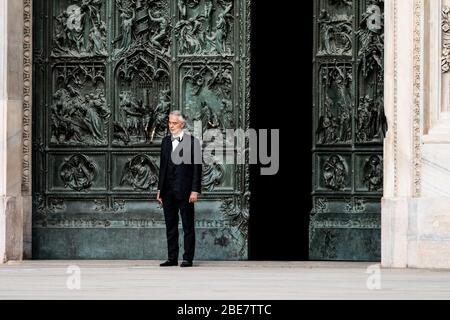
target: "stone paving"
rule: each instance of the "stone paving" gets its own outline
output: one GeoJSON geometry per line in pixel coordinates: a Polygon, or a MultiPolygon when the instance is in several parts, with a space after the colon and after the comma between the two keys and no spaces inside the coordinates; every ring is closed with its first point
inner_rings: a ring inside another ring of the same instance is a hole
{"type": "Polygon", "coordinates": [[[196,262],[193,268],[170,267],[166,268],[159,267],[160,261],[25,261],[23,262],[10,262],[0,266],[0,299],[56,299],[60,300],[89,299],[185,300],[273,300],[331,299],[450,299],[450,270],[408,269],[381,269],[378,264],[362,263],[308,262],[196,262]]]}

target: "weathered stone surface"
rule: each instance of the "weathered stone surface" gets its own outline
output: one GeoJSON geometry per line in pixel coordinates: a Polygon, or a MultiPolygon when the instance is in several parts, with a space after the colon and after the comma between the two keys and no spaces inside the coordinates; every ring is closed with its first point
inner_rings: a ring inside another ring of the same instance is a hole
{"type": "Polygon", "coordinates": [[[23,117],[22,113],[23,77],[23,1],[14,1],[0,0],[0,7],[0,117],[0,249],[0,262],[8,260],[19,260],[23,258],[24,244],[24,225],[29,235],[31,230],[28,223],[23,219],[22,187],[22,137],[23,117]]]}
{"type": "Polygon", "coordinates": [[[412,270],[379,268],[378,264],[363,263],[295,262],[194,262],[194,267],[187,270],[179,267],[159,268],[159,261],[28,261],[26,262],[13,262],[0,266],[0,299],[132,299],[155,300],[180,300],[180,306],[184,305],[183,300],[272,300],[285,299],[289,300],[308,299],[383,299],[450,299],[450,272],[442,270],[412,270]],[[75,275],[75,269],[80,271],[80,290],[70,290],[67,286],[68,278],[75,275]],[[379,290],[375,289],[379,278],[379,290]]]}

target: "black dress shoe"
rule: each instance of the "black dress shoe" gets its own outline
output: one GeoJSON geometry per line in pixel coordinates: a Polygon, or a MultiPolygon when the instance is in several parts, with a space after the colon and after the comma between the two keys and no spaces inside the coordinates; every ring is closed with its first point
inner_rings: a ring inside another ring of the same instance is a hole
{"type": "Polygon", "coordinates": [[[183,261],[180,265],[180,267],[192,267],[193,265],[194,264],[190,261],[183,261]]]}
{"type": "Polygon", "coordinates": [[[175,261],[168,260],[160,264],[161,267],[165,267],[176,266],[179,264],[177,263],[179,262],[175,261]]]}

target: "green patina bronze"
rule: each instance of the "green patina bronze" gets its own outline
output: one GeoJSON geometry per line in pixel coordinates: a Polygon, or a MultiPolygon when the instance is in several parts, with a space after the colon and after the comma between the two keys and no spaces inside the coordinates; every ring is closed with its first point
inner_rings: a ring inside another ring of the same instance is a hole
{"type": "MultiPolygon", "coordinates": [[[[166,238],[163,212],[155,199],[158,176],[160,143],[167,130],[167,121],[169,110],[181,110],[189,117],[188,126],[191,130],[196,119],[203,124],[203,130],[249,128],[250,0],[65,0],[57,1],[35,0],[33,16],[33,48],[34,52],[33,101],[33,257],[37,259],[166,259],[166,238]]],[[[204,164],[203,193],[196,211],[197,246],[196,259],[233,260],[247,259],[249,205],[249,171],[247,165],[212,163],[204,164]]],[[[232,156],[237,156],[234,147],[227,145],[226,152],[232,156]]]]}
{"type": "Polygon", "coordinates": [[[383,105],[384,45],[384,31],[383,22],[384,0],[319,0],[315,2],[314,61],[314,82],[313,99],[314,103],[313,174],[313,208],[310,219],[310,260],[346,260],[379,261],[381,257],[380,246],[380,234],[381,214],[380,201],[383,189],[383,141],[387,128],[383,105]]]}

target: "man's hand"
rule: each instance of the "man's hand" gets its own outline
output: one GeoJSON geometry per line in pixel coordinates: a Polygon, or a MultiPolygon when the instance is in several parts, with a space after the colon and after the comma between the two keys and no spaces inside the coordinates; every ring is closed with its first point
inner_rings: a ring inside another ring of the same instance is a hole
{"type": "Polygon", "coordinates": [[[198,193],[196,192],[191,192],[190,198],[189,199],[189,203],[194,203],[198,201],[198,193]]]}
{"type": "Polygon", "coordinates": [[[158,189],[157,193],[156,198],[158,202],[162,205],[163,204],[162,199],[160,195],[160,191],[158,189]]]}

